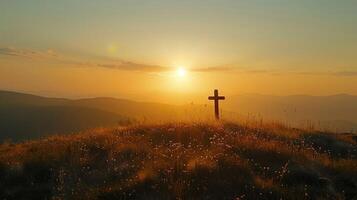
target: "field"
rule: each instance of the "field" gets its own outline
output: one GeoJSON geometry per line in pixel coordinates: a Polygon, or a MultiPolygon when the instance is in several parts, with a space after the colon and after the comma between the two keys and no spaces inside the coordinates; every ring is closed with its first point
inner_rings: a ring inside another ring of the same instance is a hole
{"type": "Polygon", "coordinates": [[[173,123],[142,125],[134,125],[109,129],[97,129],[81,133],[61,136],[55,136],[16,144],[4,143],[0,146],[0,199],[7,199],[357,199],[357,149],[356,136],[349,134],[337,134],[289,128],[277,123],[261,123],[201,122],[199,123],[173,123]]]}

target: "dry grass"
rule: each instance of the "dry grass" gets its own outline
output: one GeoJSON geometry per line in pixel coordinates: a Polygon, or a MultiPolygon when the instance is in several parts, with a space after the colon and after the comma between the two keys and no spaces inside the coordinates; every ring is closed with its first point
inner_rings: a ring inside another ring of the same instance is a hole
{"type": "Polygon", "coordinates": [[[16,144],[5,143],[0,146],[0,199],[174,199],[350,199],[357,198],[357,147],[352,135],[338,135],[325,133],[311,132],[288,128],[276,123],[266,124],[238,124],[226,122],[222,123],[174,123],[151,125],[140,125],[123,128],[95,130],[88,132],[64,136],[57,136],[16,144]]]}

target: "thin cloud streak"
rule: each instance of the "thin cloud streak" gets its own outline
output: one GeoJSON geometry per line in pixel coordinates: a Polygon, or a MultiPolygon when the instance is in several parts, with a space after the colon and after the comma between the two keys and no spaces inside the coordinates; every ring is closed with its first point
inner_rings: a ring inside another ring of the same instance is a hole
{"type": "Polygon", "coordinates": [[[54,50],[41,51],[25,49],[20,49],[14,48],[6,47],[4,48],[0,48],[0,55],[7,56],[36,60],[40,59],[52,62],[57,62],[68,65],[86,67],[99,67],[113,69],[131,71],[157,72],[168,71],[168,68],[163,66],[142,64],[126,61],[115,59],[106,59],[98,61],[86,61],[86,59],[76,59],[61,55],[53,51],[54,50]]]}
{"type": "Polygon", "coordinates": [[[357,71],[343,71],[339,72],[335,72],[334,75],[339,76],[357,76],[357,71]]]}
{"type": "MultiPolygon", "coordinates": [[[[0,48],[0,55],[9,56],[34,60],[40,59],[45,60],[52,62],[59,62],[59,63],[73,66],[88,67],[99,67],[111,69],[121,70],[128,71],[151,72],[163,72],[172,71],[172,67],[168,67],[157,65],[151,65],[138,63],[116,59],[106,58],[107,59],[102,59],[98,61],[86,61],[86,59],[75,59],[64,56],[57,53],[52,50],[42,51],[33,50],[25,49],[21,49],[5,47],[6,48],[0,48]]],[[[190,71],[197,72],[203,72],[226,71],[231,70],[231,68],[223,67],[209,67],[207,68],[190,69],[190,71]]]]}
{"type": "Polygon", "coordinates": [[[189,71],[198,72],[209,72],[230,71],[237,70],[237,68],[230,66],[217,66],[213,67],[199,68],[192,69],[189,71]]]}
{"type": "Polygon", "coordinates": [[[347,77],[345,76],[349,77],[348,76],[352,77],[357,76],[357,71],[330,71],[326,72],[291,72],[297,75],[307,75],[324,76],[340,76],[347,77]]]}
{"type": "Polygon", "coordinates": [[[133,62],[121,61],[122,62],[110,64],[96,63],[95,66],[113,69],[123,70],[130,71],[137,71],[154,72],[158,72],[167,71],[169,70],[168,67],[159,66],[155,65],[150,65],[134,63],[133,62]]]}
{"type": "Polygon", "coordinates": [[[3,47],[1,48],[0,49],[0,55],[10,56],[27,58],[30,59],[52,59],[59,58],[59,55],[55,52],[54,51],[49,49],[45,51],[40,51],[25,49],[18,49],[10,47],[3,47]]]}
{"type": "MultiPolygon", "coordinates": [[[[111,69],[128,71],[147,72],[151,73],[154,72],[156,73],[172,71],[174,69],[171,67],[156,65],[151,65],[132,62],[128,61],[124,61],[119,59],[107,58],[100,59],[96,61],[89,61],[86,59],[77,59],[67,56],[62,55],[50,49],[43,51],[34,50],[28,49],[21,49],[10,47],[0,47],[0,56],[8,56],[28,59],[33,60],[37,60],[61,63],[62,64],[73,66],[88,67],[97,67],[111,69]]],[[[233,65],[223,65],[219,66],[187,69],[192,72],[204,73],[209,72],[233,72],[245,74],[258,74],[281,75],[304,75],[327,76],[348,76],[352,77],[357,76],[357,71],[341,71],[319,72],[307,72],[277,70],[256,69],[252,69],[245,67],[240,67],[233,65]]]]}

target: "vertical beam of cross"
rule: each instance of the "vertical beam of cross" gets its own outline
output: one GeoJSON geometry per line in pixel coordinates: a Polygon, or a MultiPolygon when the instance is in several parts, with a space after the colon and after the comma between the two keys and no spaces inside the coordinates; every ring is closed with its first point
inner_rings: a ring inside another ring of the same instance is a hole
{"type": "Polygon", "coordinates": [[[218,95],[218,91],[216,88],[214,91],[214,96],[209,96],[208,99],[210,100],[214,100],[215,116],[215,117],[218,121],[220,117],[219,114],[219,100],[225,100],[225,97],[224,96],[220,96],[218,95]]]}

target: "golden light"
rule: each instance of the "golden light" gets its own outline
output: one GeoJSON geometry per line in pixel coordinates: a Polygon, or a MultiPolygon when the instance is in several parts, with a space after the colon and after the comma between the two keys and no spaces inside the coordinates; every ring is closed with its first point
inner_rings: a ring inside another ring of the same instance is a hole
{"type": "Polygon", "coordinates": [[[186,76],[187,71],[186,70],[184,67],[179,67],[176,72],[179,77],[183,77],[186,76]]]}
{"type": "Polygon", "coordinates": [[[184,65],[176,65],[177,67],[172,70],[166,77],[168,82],[167,81],[168,84],[162,87],[167,87],[167,89],[171,92],[175,91],[181,94],[189,92],[193,90],[194,86],[193,81],[193,77],[188,70],[184,65]]]}

